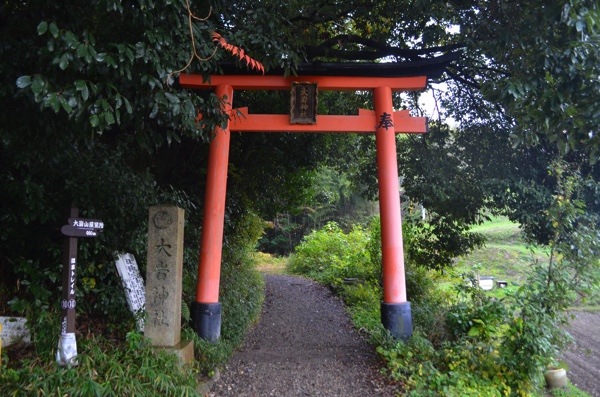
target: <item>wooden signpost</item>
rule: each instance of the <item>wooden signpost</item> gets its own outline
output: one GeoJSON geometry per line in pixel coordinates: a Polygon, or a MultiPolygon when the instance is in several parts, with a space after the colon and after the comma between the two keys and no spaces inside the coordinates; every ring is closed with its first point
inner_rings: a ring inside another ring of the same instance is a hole
{"type": "Polygon", "coordinates": [[[70,217],[67,225],[64,225],[61,229],[62,234],[68,237],[65,248],[65,257],[63,265],[63,284],[61,304],[62,310],[61,333],[58,344],[57,355],[57,363],[62,366],[73,365],[77,365],[77,349],[75,333],[76,281],[77,249],[78,241],[78,237],[96,237],[98,232],[104,228],[104,223],[96,219],[92,219],[78,218],[78,208],[71,208],[70,217]]]}

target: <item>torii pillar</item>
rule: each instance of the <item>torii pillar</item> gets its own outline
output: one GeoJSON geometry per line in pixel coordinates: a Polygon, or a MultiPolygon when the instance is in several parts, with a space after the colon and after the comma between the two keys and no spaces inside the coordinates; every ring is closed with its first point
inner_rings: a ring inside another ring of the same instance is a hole
{"type": "Polygon", "coordinates": [[[383,300],[381,304],[381,320],[383,325],[394,337],[406,340],[412,335],[412,318],[410,304],[407,300],[404,263],[401,211],[397,162],[395,129],[394,120],[390,118],[393,113],[392,102],[392,93],[390,87],[377,87],[374,91],[374,107],[380,121],[376,133],[376,142],[378,174],[382,252],[383,300]]]}
{"type": "MultiPolygon", "coordinates": [[[[225,128],[217,127],[215,131],[215,137],[210,141],[206,185],[202,231],[200,247],[196,301],[191,304],[191,316],[196,333],[203,339],[215,342],[220,338],[221,322],[221,304],[219,300],[220,273],[221,265],[226,191],[230,138],[229,121],[225,128]]],[[[218,85],[215,90],[215,94],[220,97],[224,113],[232,110],[233,88],[228,85],[218,85]]]]}
{"type": "Polygon", "coordinates": [[[289,115],[249,114],[247,109],[237,109],[243,116],[230,119],[225,128],[217,128],[209,149],[208,169],[196,297],[196,301],[192,303],[191,315],[194,328],[201,338],[215,342],[220,338],[221,318],[221,304],[218,299],[223,235],[225,200],[230,132],[341,132],[376,133],[376,139],[381,219],[383,286],[384,294],[381,306],[381,317],[383,325],[397,339],[408,339],[412,334],[412,320],[410,304],[407,300],[405,281],[400,200],[396,151],[396,133],[425,133],[427,129],[426,119],[422,117],[410,117],[408,111],[393,112],[392,91],[415,91],[425,89],[427,76],[407,77],[386,77],[298,76],[294,77],[243,75],[211,76],[211,83],[205,82],[202,76],[180,75],[179,82],[182,88],[203,89],[214,88],[217,95],[223,98],[223,111],[231,114],[234,89],[253,90],[289,90],[292,82],[316,82],[320,90],[370,90],[374,91],[375,111],[359,110],[359,115],[320,115],[316,124],[290,124],[289,115]]]}

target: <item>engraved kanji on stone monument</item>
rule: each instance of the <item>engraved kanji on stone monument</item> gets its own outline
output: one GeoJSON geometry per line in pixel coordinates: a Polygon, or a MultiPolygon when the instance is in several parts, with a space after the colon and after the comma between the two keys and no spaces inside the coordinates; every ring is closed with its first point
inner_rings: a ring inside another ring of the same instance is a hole
{"type": "Polygon", "coordinates": [[[149,337],[155,346],[172,347],[180,343],[181,319],[181,309],[183,254],[184,218],[184,210],[173,206],[156,206],[150,208],[149,219],[146,282],[146,310],[148,319],[145,325],[145,335],[149,337]]]}

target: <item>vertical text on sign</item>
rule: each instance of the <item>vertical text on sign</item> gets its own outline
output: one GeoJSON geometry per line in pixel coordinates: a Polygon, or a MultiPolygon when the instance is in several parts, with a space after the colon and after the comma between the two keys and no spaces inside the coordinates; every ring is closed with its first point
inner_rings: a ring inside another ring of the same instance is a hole
{"type": "Polygon", "coordinates": [[[117,259],[115,263],[118,272],[122,282],[125,293],[128,306],[130,310],[138,319],[137,324],[139,329],[142,333],[144,330],[144,319],[142,315],[145,307],[145,289],[144,282],[140,274],[136,260],[133,254],[127,253],[117,253],[117,259]]]}
{"type": "Polygon", "coordinates": [[[291,82],[290,103],[290,124],[317,124],[317,119],[318,88],[317,83],[305,82],[291,82]]]}
{"type": "Polygon", "coordinates": [[[153,342],[154,346],[173,346],[180,342],[181,318],[181,291],[183,260],[183,233],[184,211],[174,206],[164,206],[151,207],[149,218],[147,271],[146,284],[146,311],[148,319],[145,325],[145,333],[153,342]]]}

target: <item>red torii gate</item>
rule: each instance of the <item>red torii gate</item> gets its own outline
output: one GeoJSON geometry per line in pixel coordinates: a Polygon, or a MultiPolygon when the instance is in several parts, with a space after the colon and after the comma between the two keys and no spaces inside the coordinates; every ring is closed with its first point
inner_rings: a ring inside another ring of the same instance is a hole
{"type": "Polygon", "coordinates": [[[344,64],[342,68],[331,67],[325,72],[318,71],[313,75],[303,75],[286,77],[275,75],[212,75],[208,83],[199,75],[179,75],[179,83],[182,88],[197,89],[215,89],[215,93],[223,99],[223,111],[231,114],[234,90],[290,90],[292,82],[317,83],[319,90],[372,90],[374,94],[374,111],[360,110],[358,115],[319,115],[316,124],[290,124],[290,115],[250,114],[247,108],[238,109],[242,116],[232,117],[225,128],[216,127],[214,139],[210,142],[198,276],[196,301],[192,303],[191,315],[194,328],[200,337],[210,341],[216,341],[220,338],[221,318],[221,304],[219,300],[219,290],[230,132],[334,132],[375,133],[378,169],[382,248],[383,300],[381,307],[381,317],[383,325],[395,338],[408,339],[412,334],[412,319],[410,305],[406,295],[400,202],[395,133],[427,133],[427,120],[421,117],[411,117],[408,111],[393,112],[392,92],[425,90],[428,76],[440,75],[449,60],[445,59],[428,65],[403,70],[399,72],[395,69],[390,73],[388,64],[370,64],[367,74],[363,68],[353,69],[344,64]]]}

